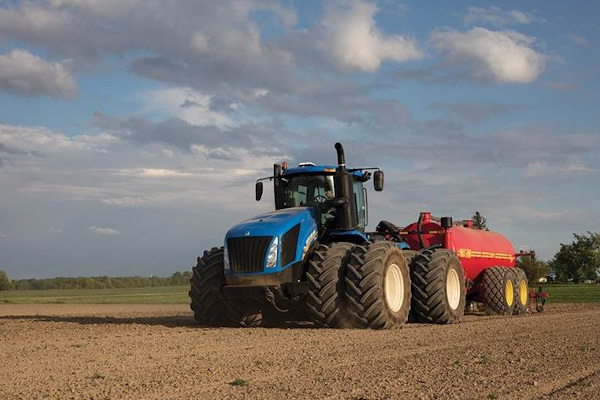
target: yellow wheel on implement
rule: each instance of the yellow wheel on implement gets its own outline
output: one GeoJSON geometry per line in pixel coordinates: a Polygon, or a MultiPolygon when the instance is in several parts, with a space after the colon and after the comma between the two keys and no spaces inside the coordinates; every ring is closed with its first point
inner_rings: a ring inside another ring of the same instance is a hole
{"type": "Polygon", "coordinates": [[[512,307],[514,302],[514,290],[513,281],[509,279],[505,281],[505,289],[504,291],[506,304],[510,307],[512,307]]]}
{"type": "Polygon", "coordinates": [[[518,268],[513,268],[513,273],[516,285],[516,289],[515,298],[516,302],[513,313],[516,314],[522,314],[527,313],[529,306],[529,289],[527,277],[525,273],[522,269],[518,268]]]}
{"type": "Polygon", "coordinates": [[[509,268],[497,266],[488,268],[483,273],[481,287],[480,299],[484,304],[484,308],[488,314],[512,315],[515,307],[515,277],[512,271],[513,268],[509,268]]]}

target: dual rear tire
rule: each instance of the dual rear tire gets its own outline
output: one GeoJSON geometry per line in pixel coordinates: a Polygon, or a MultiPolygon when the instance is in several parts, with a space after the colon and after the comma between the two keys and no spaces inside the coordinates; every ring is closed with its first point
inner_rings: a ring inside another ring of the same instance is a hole
{"type": "Polygon", "coordinates": [[[466,290],[463,270],[457,257],[454,253],[445,249],[424,249],[415,256],[411,265],[412,297],[412,311],[414,320],[418,322],[442,324],[460,323],[464,315],[466,296],[466,290]]]}
{"type": "Polygon", "coordinates": [[[409,268],[403,255],[394,242],[379,242],[365,246],[356,246],[351,255],[347,267],[345,294],[347,301],[348,310],[353,326],[357,327],[377,329],[392,329],[399,328],[407,321],[410,309],[411,288],[409,268]]]}
{"type": "Polygon", "coordinates": [[[328,245],[319,245],[314,251],[309,260],[309,267],[306,275],[309,286],[306,305],[312,319],[319,326],[335,328],[361,328],[384,329],[398,328],[406,321],[410,307],[410,279],[408,267],[403,255],[394,243],[381,242],[364,246],[347,243],[332,243],[328,245]]]}
{"type": "Polygon", "coordinates": [[[481,297],[486,313],[498,315],[512,315],[515,309],[516,301],[515,293],[516,289],[515,277],[511,268],[501,267],[490,267],[484,271],[481,283],[481,297]]]}

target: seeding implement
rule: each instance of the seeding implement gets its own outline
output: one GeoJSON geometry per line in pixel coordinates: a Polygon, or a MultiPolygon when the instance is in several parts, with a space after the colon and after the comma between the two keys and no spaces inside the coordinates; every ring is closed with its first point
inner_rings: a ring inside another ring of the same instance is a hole
{"type": "Polygon", "coordinates": [[[383,191],[384,173],[378,168],[346,168],[343,146],[336,143],[338,166],[327,166],[302,163],[297,167],[288,169],[286,163],[274,165],[274,175],[256,181],[256,200],[261,200],[264,181],[273,181],[275,210],[244,221],[227,231],[223,246],[205,252],[193,269],[190,294],[192,309],[197,322],[207,325],[227,325],[258,326],[270,320],[311,319],[316,325],[328,327],[361,327],[379,329],[398,328],[408,320],[442,324],[460,322],[467,302],[481,302],[488,313],[507,315],[527,312],[530,300],[527,278],[522,270],[515,267],[515,258],[526,254],[516,254],[510,242],[498,233],[474,229],[470,221],[455,222],[449,217],[437,218],[423,211],[417,221],[401,228],[382,220],[374,232],[367,232],[368,214],[367,190],[362,185],[372,177],[375,191],[383,191]]]}

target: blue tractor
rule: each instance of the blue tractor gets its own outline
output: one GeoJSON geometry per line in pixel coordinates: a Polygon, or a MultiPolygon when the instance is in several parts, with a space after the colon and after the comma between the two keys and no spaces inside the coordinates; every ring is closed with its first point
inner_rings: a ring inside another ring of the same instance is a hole
{"type": "Polygon", "coordinates": [[[383,190],[384,173],[378,168],[346,168],[343,146],[336,142],[338,166],[327,166],[304,163],[295,168],[275,164],[273,176],[256,181],[256,200],[261,200],[264,180],[274,181],[275,210],[244,221],[227,231],[223,247],[206,251],[193,269],[190,292],[191,308],[198,323],[211,326],[258,326],[268,321],[297,319],[313,321],[318,326],[337,328],[356,327],[387,329],[401,326],[408,319],[411,297],[410,275],[407,260],[413,257],[415,252],[402,250],[406,244],[383,233],[398,230],[383,220],[378,226],[378,232],[369,233],[365,231],[368,215],[366,190],[362,184],[373,177],[375,191],[383,190]]]}

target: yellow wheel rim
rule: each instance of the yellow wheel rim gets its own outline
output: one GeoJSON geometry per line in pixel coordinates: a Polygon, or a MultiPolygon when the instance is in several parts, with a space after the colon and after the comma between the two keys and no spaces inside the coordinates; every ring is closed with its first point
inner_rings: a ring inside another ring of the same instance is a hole
{"type": "Polygon", "coordinates": [[[506,302],[509,307],[513,305],[514,299],[514,289],[512,280],[508,279],[505,284],[505,292],[506,302]]]}
{"type": "Polygon", "coordinates": [[[519,284],[519,295],[521,304],[524,306],[527,304],[528,296],[528,287],[527,283],[525,279],[522,279],[519,284]]]}

